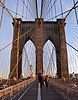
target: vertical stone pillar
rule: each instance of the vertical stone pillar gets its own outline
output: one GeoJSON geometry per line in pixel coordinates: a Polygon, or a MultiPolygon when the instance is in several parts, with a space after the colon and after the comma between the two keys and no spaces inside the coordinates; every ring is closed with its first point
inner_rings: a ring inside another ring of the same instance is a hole
{"type": "Polygon", "coordinates": [[[35,34],[36,42],[35,40],[36,44],[36,74],[41,73],[43,76],[43,19],[41,18],[37,19],[36,20],[36,36],[35,34]]]}
{"type": "Polygon", "coordinates": [[[56,55],[57,67],[57,78],[61,78],[61,66],[60,57],[60,53],[59,48],[56,48],[56,55]]]}
{"type": "Polygon", "coordinates": [[[11,59],[10,70],[10,76],[9,74],[10,79],[19,79],[21,75],[22,71],[22,49],[20,43],[22,42],[21,39],[22,38],[19,38],[21,34],[21,26],[22,20],[20,19],[14,19],[13,25],[14,29],[13,40],[14,41],[12,45],[11,55],[11,59]]]}
{"type": "Polygon", "coordinates": [[[64,29],[65,25],[65,19],[58,19],[57,22],[58,26],[59,40],[59,58],[57,59],[59,59],[61,64],[59,65],[62,65],[58,67],[61,67],[61,79],[63,77],[68,78],[68,65],[67,52],[66,44],[65,31],[64,29]]]}
{"type": "Polygon", "coordinates": [[[43,74],[43,51],[41,50],[37,50],[36,55],[36,74],[40,73],[43,74]]]}

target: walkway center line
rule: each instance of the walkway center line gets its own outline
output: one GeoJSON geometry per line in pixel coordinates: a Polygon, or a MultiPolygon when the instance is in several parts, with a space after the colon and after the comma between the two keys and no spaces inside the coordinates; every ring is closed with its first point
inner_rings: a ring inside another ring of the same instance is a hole
{"type": "Polygon", "coordinates": [[[40,84],[39,82],[38,89],[38,93],[37,100],[41,100],[41,93],[40,84]]]}

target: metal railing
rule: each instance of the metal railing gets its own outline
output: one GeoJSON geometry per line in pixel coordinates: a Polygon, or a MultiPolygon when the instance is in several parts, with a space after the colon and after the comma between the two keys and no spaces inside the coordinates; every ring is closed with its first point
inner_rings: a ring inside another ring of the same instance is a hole
{"type": "Polygon", "coordinates": [[[26,80],[17,84],[6,88],[2,90],[0,90],[0,99],[3,100],[5,99],[7,95],[10,96],[12,96],[14,93],[19,91],[23,89],[33,82],[35,79],[36,78],[33,78],[26,80]]]}

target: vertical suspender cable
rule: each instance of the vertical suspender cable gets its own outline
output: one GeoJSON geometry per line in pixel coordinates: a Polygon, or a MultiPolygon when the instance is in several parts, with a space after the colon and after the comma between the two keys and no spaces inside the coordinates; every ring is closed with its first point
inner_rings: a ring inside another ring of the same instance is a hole
{"type": "MultiPolygon", "coordinates": [[[[56,13],[56,4],[54,4],[55,14],[55,16],[57,16],[56,13]]],[[[56,0],[53,1],[55,2],[56,0]]],[[[56,18],[57,20],[57,17],[56,18]]]]}
{"type": "MultiPolygon", "coordinates": [[[[78,26],[78,20],[77,11],[75,7],[75,13],[77,24],[78,26]]],[[[73,4],[75,5],[75,0],[73,0],[73,4]]]]}
{"type": "Polygon", "coordinates": [[[41,5],[41,17],[42,19],[43,9],[43,0],[42,0],[41,5]]]}
{"type": "Polygon", "coordinates": [[[63,12],[62,1],[60,0],[60,1],[61,13],[63,19],[63,12]]]}
{"type": "MultiPolygon", "coordinates": [[[[0,22],[0,27],[1,27],[3,15],[4,10],[4,6],[2,9],[2,12],[0,22]]],[[[3,4],[5,4],[5,0],[3,2],[3,4]]]]}
{"type": "Polygon", "coordinates": [[[36,15],[38,19],[38,9],[37,0],[35,0],[36,6],[36,15]]]}
{"type": "Polygon", "coordinates": [[[22,17],[23,19],[24,9],[24,5],[23,3],[22,13],[22,17]]]}
{"type": "Polygon", "coordinates": [[[19,0],[17,0],[16,11],[15,19],[17,16],[18,8],[19,0]]]}

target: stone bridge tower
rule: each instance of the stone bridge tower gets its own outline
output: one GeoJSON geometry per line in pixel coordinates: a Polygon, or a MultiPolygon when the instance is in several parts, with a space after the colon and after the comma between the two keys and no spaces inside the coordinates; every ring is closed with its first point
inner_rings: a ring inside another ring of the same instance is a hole
{"type": "Polygon", "coordinates": [[[43,47],[45,43],[49,40],[53,43],[56,49],[56,54],[57,66],[57,70],[58,78],[66,77],[67,79],[68,75],[68,68],[67,51],[66,47],[65,30],[64,31],[65,24],[65,20],[63,19],[59,19],[56,21],[43,21],[43,19],[41,18],[35,19],[35,21],[22,21],[22,20],[18,18],[19,19],[14,19],[13,25],[14,29],[14,33],[13,38],[14,41],[12,46],[11,57],[10,75],[10,77],[12,80],[15,76],[18,80],[21,76],[22,70],[22,50],[25,44],[28,40],[31,40],[35,46],[36,48],[36,74],[41,73],[43,74],[43,47]]]}

